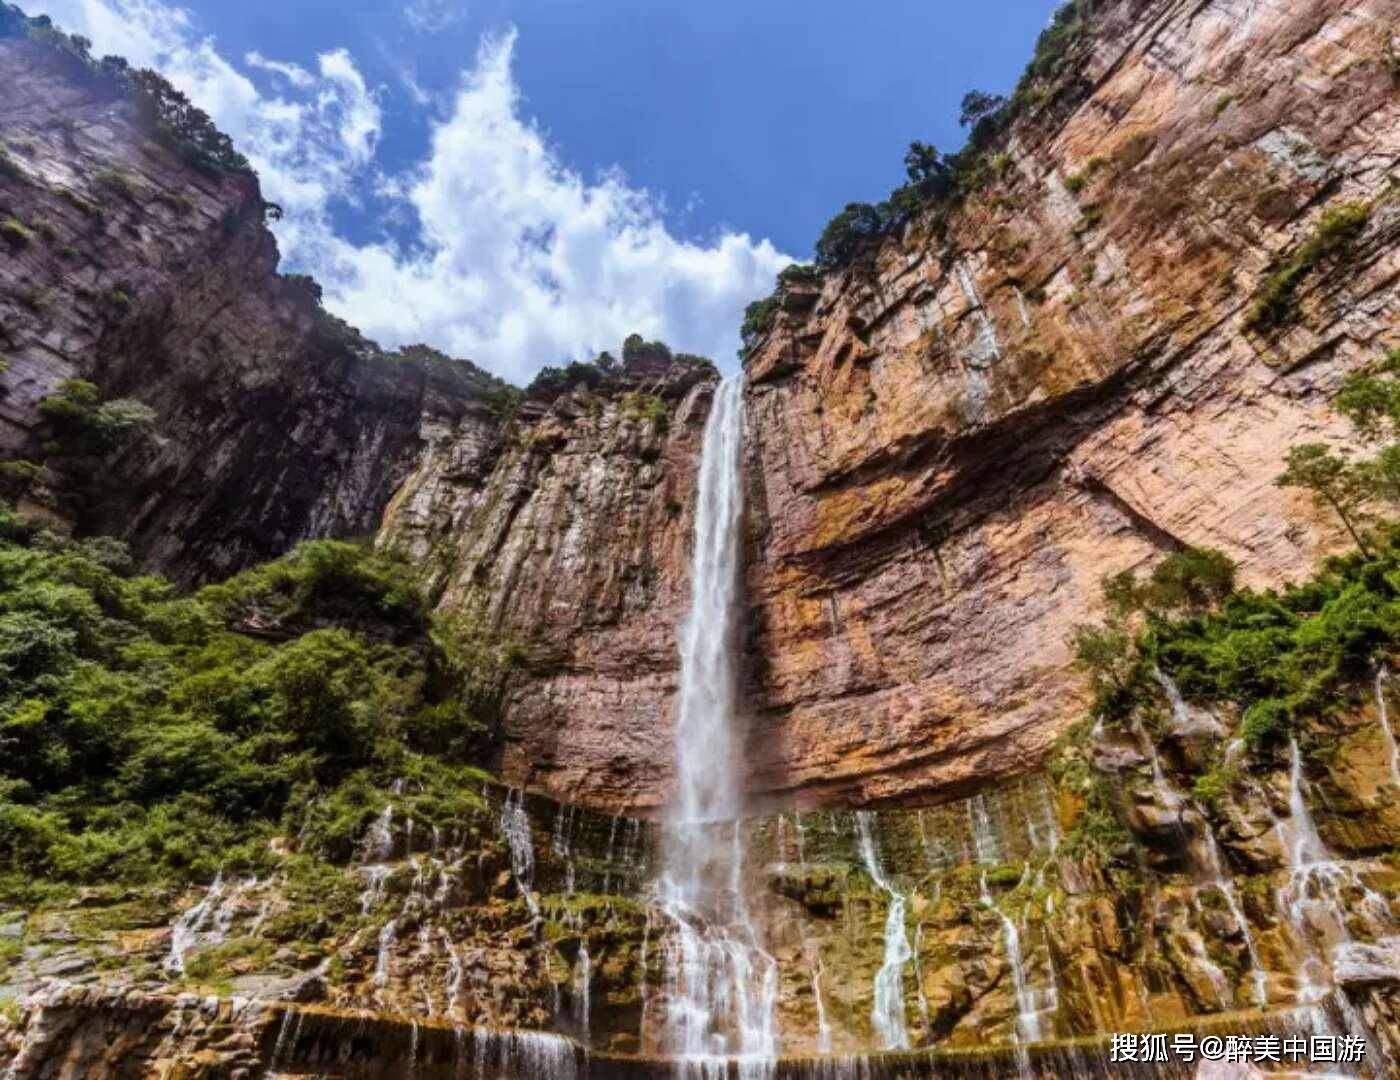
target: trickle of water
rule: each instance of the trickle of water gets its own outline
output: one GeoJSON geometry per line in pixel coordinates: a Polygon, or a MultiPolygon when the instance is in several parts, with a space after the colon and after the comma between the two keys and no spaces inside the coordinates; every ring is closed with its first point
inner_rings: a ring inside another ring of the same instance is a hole
{"type": "Polygon", "coordinates": [[[832,1030],[827,1016],[821,980],[823,971],[818,948],[815,942],[805,941],[804,951],[808,963],[818,1023],[818,1048],[820,1053],[830,1053],[832,1048],[832,1030]]]}
{"type": "Polygon", "coordinates": [[[1001,861],[1001,851],[997,836],[992,824],[985,794],[980,793],[968,800],[968,810],[977,861],[981,863],[996,863],[1001,861]]]}
{"type": "Polygon", "coordinates": [[[178,919],[171,931],[170,950],[164,965],[165,971],[176,975],[183,974],[185,969],[185,954],[199,943],[201,931],[212,916],[225,890],[221,871],[216,876],[204,896],[178,919]]]}
{"type": "MultiPolygon", "coordinates": [[[[393,831],[394,810],[392,802],[386,804],[383,810],[366,834],[360,862],[378,861],[382,863],[389,860],[393,853],[394,842],[393,831]]],[[[395,793],[401,789],[402,781],[395,781],[395,793]]]]}
{"type": "Polygon", "coordinates": [[[576,1014],[575,1019],[583,1038],[588,1039],[590,1030],[590,998],[591,962],[586,944],[581,944],[577,957],[575,974],[574,997],[576,1014]]]}
{"type": "Polygon", "coordinates": [[[909,1045],[903,994],[903,968],[912,956],[905,925],[906,899],[885,876],[875,846],[871,825],[872,814],[866,810],[855,814],[862,856],[868,873],[877,886],[889,896],[889,905],[884,933],[884,954],[881,967],[876,975],[871,1020],[886,1049],[907,1049],[909,1045]]]}
{"type": "Polygon", "coordinates": [[[500,828],[509,848],[513,878],[533,918],[539,918],[539,906],[533,892],[534,858],[529,817],[524,805],[524,792],[519,789],[511,789],[503,802],[500,818],[500,828]]]}
{"type": "Polygon", "coordinates": [[[378,948],[373,979],[375,987],[382,990],[388,985],[391,972],[392,952],[397,940],[397,918],[391,918],[381,927],[378,937],[378,948]]]}
{"type": "Polygon", "coordinates": [[[1256,1006],[1263,1007],[1267,1004],[1267,974],[1258,951],[1251,926],[1242,909],[1236,889],[1226,870],[1213,829],[1203,815],[1204,827],[1205,863],[1210,879],[1209,884],[1221,894],[1232,917],[1241,931],[1251,965],[1251,979],[1253,999],[1256,1006]]]}
{"type": "Polygon", "coordinates": [[[1013,1034],[1018,1049],[1017,1058],[1020,1073],[1024,1076],[1030,1076],[1030,1061],[1024,1049],[1024,1043],[1036,1041],[1040,1038],[1039,1020],[1026,978],[1022,957],[1019,932],[1011,919],[997,907],[988,888],[987,875],[985,869],[980,876],[980,897],[982,904],[996,914],[1002,925],[1004,945],[1008,963],[1011,968],[1018,1012],[1017,1020],[1013,1034]]]}
{"type": "Polygon", "coordinates": [[[1383,664],[1378,670],[1375,682],[1375,695],[1379,720],[1387,744],[1391,776],[1397,787],[1400,787],[1400,745],[1397,741],[1389,719],[1388,704],[1384,691],[1384,684],[1390,680],[1388,671],[1383,664]]]}

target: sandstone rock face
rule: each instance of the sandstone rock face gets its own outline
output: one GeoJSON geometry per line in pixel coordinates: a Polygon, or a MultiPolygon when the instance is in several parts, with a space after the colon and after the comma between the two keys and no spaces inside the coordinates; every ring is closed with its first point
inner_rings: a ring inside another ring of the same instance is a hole
{"type": "Polygon", "coordinates": [[[1273,486],[1288,445],[1347,434],[1325,406],[1342,373],[1396,344],[1399,211],[1387,188],[1400,143],[1400,99],[1385,59],[1400,6],[1390,0],[1230,3],[1127,0],[1103,9],[1078,104],[1067,114],[1053,103],[1018,120],[1000,174],[935,233],[917,223],[864,264],[787,299],[783,316],[748,364],[750,421],[752,790],[804,803],[933,799],[1038,758],[1080,708],[1066,637],[1073,624],[1096,619],[1101,576],[1150,562],[1181,545],[1208,545],[1229,553],[1252,585],[1299,577],[1340,538],[1302,496],[1273,486]],[[1322,209],[1346,201],[1370,203],[1369,225],[1347,257],[1318,268],[1299,291],[1297,319],[1269,336],[1246,329],[1248,309],[1273,265],[1314,232],[1322,209]]]}
{"type": "Polygon", "coordinates": [[[387,510],[381,542],[397,546],[428,567],[441,606],[520,646],[519,664],[506,693],[503,773],[509,780],[612,809],[653,805],[667,788],[673,754],[668,716],[677,678],[676,632],[689,602],[688,542],[692,531],[696,460],[715,377],[710,366],[679,360],[631,364],[596,386],[580,385],[529,396],[501,442],[485,442],[474,424],[430,430],[426,452],[387,510]]]}
{"type": "MultiPolygon", "coordinates": [[[[944,221],[920,220],[855,266],[787,294],[775,328],[748,360],[748,614],[745,641],[749,788],[759,804],[934,803],[1035,762],[1082,705],[1064,637],[1098,614],[1098,579],[1191,543],[1223,548],[1255,585],[1297,576],[1342,538],[1305,498],[1272,485],[1288,444],[1346,435],[1325,405],[1342,374],[1394,343],[1400,211],[1387,186],[1400,141],[1391,35],[1397,0],[1123,1],[1099,6],[1078,74],[1046,102],[1023,112],[983,186],[944,221]],[[1272,268],[1312,234],[1326,206],[1368,204],[1363,234],[1302,279],[1295,318],[1267,334],[1247,329],[1247,314],[1272,268]]],[[[0,440],[9,456],[39,456],[38,399],[74,374],[157,409],[157,434],[116,459],[104,499],[82,507],[78,528],[124,533],[149,564],[188,580],[219,576],[312,536],[372,534],[423,564],[445,611],[519,646],[506,692],[504,775],[562,798],[643,813],[662,806],[670,787],[678,625],[687,609],[694,472],[714,375],[700,365],[657,363],[534,394],[507,423],[499,383],[423,349],[388,356],[319,311],[302,285],[276,276],[276,251],[252,180],[199,174],[141,133],[127,103],[103,97],[29,41],[0,42],[11,89],[0,109],[8,158],[0,198],[32,238],[0,250],[0,440]]],[[[74,519],[64,492],[40,489],[37,500],[74,519]]]]}
{"type": "Polygon", "coordinates": [[[127,535],[150,564],[185,579],[211,578],[276,555],[306,536],[373,534],[385,503],[420,451],[420,425],[497,426],[480,394],[494,382],[473,367],[414,349],[390,357],[319,311],[304,288],[277,275],[278,249],[263,223],[264,205],[254,179],[244,175],[209,176],[186,165],[142,131],[132,106],[84,80],[55,52],[28,40],[0,40],[6,91],[0,113],[7,168],[0,171],[0,207],[29,234],[0,243],[0,351],[9,367],[0,373],[0,452],[39,460],[37,404],[63,380],[77,376],[96,383],[106,396],[138,398],[158,411],[155,435],[110,464],[100,503],[75,514],[65,491],[50,492],[51,510],[83,530],[127,535]]]}
{"type": "MultiPolygon", "coordinates": [[[[787,294],[777,325],[748,361],[748,785],[756,801],[804,805],[935,802],[1036,761],[1083,704],[1065,638],[1074,625],[1099,616],[1099,579],[1193,543],[1225,550],[1250,584],[1276,584],[1306,571],[1342,538],[1303,496],[1273,486],[1288,444],[1347,435],[1326,404],[1342,373],[1394,345],[1400,208],[1385,194],[1400,135],[1389,35],[1400,6],[1392,0],[1232,3],[1126,0],[1100,8],[1079,82],[1019,119],[993,178],[940,228],[919,221],[858,266],[787,294]],[[1247,313],[1270,270],[1314,231],[1323,208],[1352,200],[1371,204],[1368,226],[1349,252],[1305,277],[1294,320],[1269,336],[1246,329],[1247,313]]],[[[572,800],[645,811],[664,802],[670,775],[676,663],[673,633],[687,602],[690,495],[707,393],[671,394],[671,434],[647,445],[612,404],[570,404],[522,418],[522,442],[487,471],[477,433],[442,430],[388,514],[386,537],[441,560],[444,604],[478,611],[540,655],[511,681],[506,776],[572,800]]]]}

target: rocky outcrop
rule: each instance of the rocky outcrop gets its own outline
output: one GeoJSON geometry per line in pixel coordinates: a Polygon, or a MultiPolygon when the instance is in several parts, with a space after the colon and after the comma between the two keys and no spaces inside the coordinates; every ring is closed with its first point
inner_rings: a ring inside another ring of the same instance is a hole
{"type": "Polygon", "coordinates": [[[213,578],[282,553],[303,537],[372,535],[389,497],[418,458],[421,427],[447,423],[494,432],[502,386],[480,370],[420,348],[388,355],[321,311],[310,283],[279,277],[277,245],[262,221],[267,210],[253,176],[196,169],[146,132],[128,101],[63,50],[23,38],[0,39],[0,64],[7,87],[0,110],[4,157],[0,173],[0,356],[0,448],[8,457],[45,461],[39,402],[68,378],[86,378],[110,398],[136,398],[157,411],[153,433],[102,464],[99,496],[82,498],[80,478],[47,474],[26,505],[80,531],[114,533],[130,539],[148,564],[185,580],[213,578]]]}
{"type": "Polygon", "coordinates": [[[924,220],[820,287],[790,289],[777,326],[749,360],[752,638],[752,789],[805,803],[933,800],[1038,758],[1082,705],[1065,638],[1073,625],[1097,617],[1101,576],[1148,563],[1185,544],[1225,550],[1253,585],[1301,577],[1339,538],[1303,497],[1273,486],[1288,444],[1344,435],[1325,405],[1342,374],[1396,344],[1399,207],[1391,196],[1400,132],[1391,36],[1400,7],[1391,0],[1267,0],[1257,3],[1124,0],[1098,8],[1079,85],[1019,118],[988,182],[935,230],[924,220]],[[1368,207],[1367,227],[1344,252],[1305,275],[1287,317],[1265,330],[1249,316],[1269,280],[1336,206],[1368,207]]]}
{"type": "Polygon", "coordinates": [[[688,543],[693,527],[695,468],[715,375],[711,365],[661,354],[624,361],[621,370],[564,387],[531,389],[501,448],[483,440],[475,425],[441,425],[429,431],[426,451],[387,509],[381,542],[401,548],[429,569],[430,586],[442,609],[511,643],[516,663],[505,699],[504,775],[511,781],[610,808],[653,806],[666,792],[673,754],[667,718],[677,679],[675,635],[689,601],[688,543]]]}

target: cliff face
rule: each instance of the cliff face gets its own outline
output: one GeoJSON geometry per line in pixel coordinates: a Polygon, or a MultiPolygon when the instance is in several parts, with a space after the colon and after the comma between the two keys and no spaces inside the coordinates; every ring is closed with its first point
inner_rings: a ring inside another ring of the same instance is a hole
{"type": "Polygon", "coordinates": [[[439,425],[429,433],[427,449],[386,512],[382,539],[428,566],[442,607],[519,645],[503,709],[506,720],[503,772],[510,780],[615,808],[653,804],[667,791],[673,753],[668,720],[679,667],[674,637],[689,603],[688,545],[693,527],[695,468],[715,375],[710,366],[659,358],[630,364],[612,378],[529,395],[501,446],[483,441],[474,425],[439,425]]]}
{"type": "Polygon", "coordinates": [[[387,355],[321,313],[304,288],[275,274],[278,257],[255,180],[245,174],[210,175],[192,168],[141,130],[132,102],[112,96],[56,51],[24,39],[0,40],[6,91],[0,110],[6,165],[0,172],[0,208],[23,231],[7,231],[0,249],[0,350],[9,365],[0,375],[0,449],[16,457],[41,460],[38,402],[67,378],[87,378],[108,397],[136,397],[157,412],[154,434],[106,465],[101,501],[75,512],[62,482],[30,499],[85,530],[125,535],[153,566],[185,579],[212,578],[280,553],[305,536],[372,534],[389,497],[417,457],[420,422],[447,422],[495,429],[496,421],[480,400],[493,381],[474,368],[417,352],[387,355]]]}
{"type": "Polygon", "coordinates": [[[1101,13],[1079,105],[1059,117],[1053,103],[1018,120],[996,178],[932,236],[915,226],[866,265],[827,279],[820,291],[790,293],[779,325],[750,360],[750,477],[755,536],[749,583],[754,602],[754,788],[807,800],[924,798],[1037,758],[1077,710],[1078,679],[1067,669],[1069,628],[1097,616],[1101,576],[1147,563],[1183,544],[1223,549],[1254,585],[1300,577],[1338,539],[1303,496],[1273,486],[1288,445],[1343,434],[1324,406],[1342,373],[1396,343],[1399,210],[1387,195],[1400,143],[1400,110],[1389,40],[1400,6],[1388,0],[1236,3],[1133,0],[1101,13]],[[1352,201],[1370,204],[1369,225],[1346,253],[1305,278],[1294,318],[1267,335],[1247,329],[1249,310],[1270,273],[1316,231],[1322,209],[1352,201]]]}
{"type": "MultiPolygon", "coordinates": [[[[1038,759],[1082,705],[1065,638],[1073,625],[1097,617],[1100,578],[1191,544],[1224,549],[1251,584],[1275,584],[1305,571],[1340,539],[1305,497],[1273,486],[1289,444],[1344,434],[1325,406],[1342,373],[1394,344],[1400,212],[1387,193],[1400,139],[1390,33],[1400,7],[1394,0],[1231,3],[1125,0],[1098,8],[1079,75],[1050,100],[1022,112],[987,184],[937,227],[925,219],[819,287],[789,288],[775,328],[748,359],[748,418],[750,791],[803,804],[937,799],[1038,759]],[[1269,276],[1313,234],[1326,207],[1368,204],[1365,232],[1304,276],[1288,317],[1265,333],[1244,325],[1269,276]]],[[[547,655],[546,671],[515,674],[507,775],[570,798],[617,806],[653,807],[666,797],[675,691],[673,630],[684,609],[689,506],[704,397],[685,398],[653,464],[618,446],[615,415],[551,417],[538,431],[547,461],[519,452],[464,506],[433,477],[476,455],[473,433],[442,439],[388,515],[391,538],[410,520],[421,552],[444,557],[447,605],[473,603],[547,655]],[[672,520],[659,511],[671,496],[688,509],[672,520]]]]}
{"type": "MultiPolygon", "coordinates": [[[[820,285],[789,288],[773,330],[748,359],[746,684],[752,793],[799,804],[937,801],[1035,761],[1081,707],[1065,634],[1097,615],[1099,578],[1191,543],[1224,549],[1254,585],[1296,577],[1340,539],[1304,497],[1273,486],[1288,444],[1344,434],[1325,406],[1341,375],[1394,343],[1400,219],[1389,178],[1400,144],[1393,39],[1398,0],[1224,3],[1125,0],[1098,6],[1079,61],[1059,92],[1022,110],[983,187],[944,219],[931,214],[820,285]],[[1337,207],[1365,207],[1365,228],[1296,275],[1281,316],[1251,321],[1258,299],[1337,207]]],[[[662,805],[669,789],[677,666],[675,631],[687,605],[694,474],[713,376],[705,367],[655,359],[600,379],[536,390],[509,425],[499,415],[500,387],[474,368],[417,350],[387,355],[319,311],[302,286],[275,275],[276,253],[252,179],[199,174],[139,131],[130,105],[90,88],[34,43],[0,41],[0,63],[14,78],[0,113],[10,168],[0,171],[0,199],[30,235],[0,257],[1,436],[14,456],[39,456],[38,399],[74,374],[157,409],[157,436],[124,450],[100,501],[83,507],[80,528],[125,533],[150,564],[187,579],[218,576],[312,536],[373,533],[427,566],[442,608],[519,644],[507,690],[504,775],[566,799],[642,811],[662,805]]],[[[29,499],[65,510],[64,493],[39,487],[29,499]]]]}

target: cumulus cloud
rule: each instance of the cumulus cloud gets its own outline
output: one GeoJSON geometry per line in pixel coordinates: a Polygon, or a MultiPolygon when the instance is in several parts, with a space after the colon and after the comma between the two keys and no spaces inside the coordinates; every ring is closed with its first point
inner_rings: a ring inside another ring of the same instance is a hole
{"type": "Polygon", "coordinates": [[[376,156],[383,121],[377,91],[368,85],[350,53],[342,49],[319,55],[315,71],[253,53],[243,59],[248,75],[225,60],[184,13],[153,0],[53,0],[42,7],[61,25],[92,38],[99,52],[122,52],[134,62],[158,67],[232,135],[262,176],[267,197],[285,206],[288,215],[276,226],[288,266],[316,274],[325,288],[327,306],[385,344],[425,341],[521,381],[546,364],[612,349],[633,330],[731,364],[742,310],[748,301],[767,292],[778,269],[790,261],[767,241],[728,231],[700,243],[677,236],[666,226],[661,200],[610,169],[589,178],[564,163],[537,124],[524,115],[512,65],[517,36],[512,32],[484,39],[417,160],[386,170],[376,156]],[[332,202],[368,200],[381,220],[406,223],[413,241],[351,242],[335,228],[332,202]]]}

